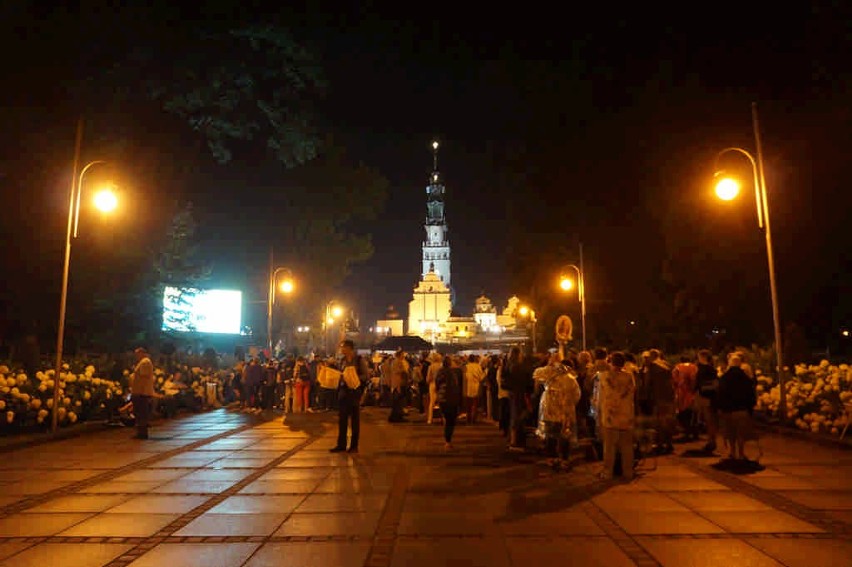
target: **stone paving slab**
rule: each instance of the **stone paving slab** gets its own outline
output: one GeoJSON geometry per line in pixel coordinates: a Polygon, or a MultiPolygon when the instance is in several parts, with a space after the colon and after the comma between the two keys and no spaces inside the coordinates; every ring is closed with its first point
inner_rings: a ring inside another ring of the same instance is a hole
{"type": "Polygon", "coordinates": [[[0,562],[16,565],[46,565],[63,550],[78,554],[62,561],[61,565],[282,565],[359,565],[385,567],[392,565],[506,565],[525,564],[628,565],[842,565],[850,555],[849,509],[851,461],[823,447],[815,449],[769,439],[764,444],[766,470],[740,477],[709,468],[719,458],[670,456],[647,460],[633,483],[603,482],[596,477],[600,464],[579,462],[569,473],[554,473],[536,454],[509,454],[493,425],[459,426],[452,453],[442,450],[441,428],[420,423],[387,424],[385,410],[368,409],[363,413],[361,455],[329,455],[335,436],[333,414],[311,414],[246,425],[243,416],[228,413],[204,414],[159,432],[166,440],[133,444],[107,431],[105,437],[59,441],[47,452],[25,449],[20,466],[0,469],[0,487],[26,483],[28,492],[46,488],[42,494],[8,496],[0,522],[0,562]],[[72,449],[86,456],[65,461],[65,469],[53,465],[72,449]]]}
{"type": "Polygon", "coordinates": [[[784,567],[781,563],[745,542],[738,540],[722,540],[650,539],[638,538],[638,542],[644,547],[665,567],[714,567],[722,565],[727,565],[741,567],[784,567]]]}

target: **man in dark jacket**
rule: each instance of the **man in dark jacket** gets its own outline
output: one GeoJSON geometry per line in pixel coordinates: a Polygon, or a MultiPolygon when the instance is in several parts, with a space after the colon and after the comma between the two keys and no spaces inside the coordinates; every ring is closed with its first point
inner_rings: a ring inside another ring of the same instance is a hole
{"type": "Polygon", "coordinates": [[[742,361],[740,354],[735,352],[729,355],[728,362],[728,368],[720,379],[717,397],[717,406],[721,415],[725,438],[728,442],[730,453],[729,457],[733,459],[745,459],[744,450],[745,440],[751,436],[751,414],[756,403],[756,397],[755,384],[741,367],[742,361]]]}
{"type": "Polygon", "coordinates": [[[351,420],[351,435],[348,453],[358,453],[359,449],[358,445],[360,432],[360,403],[364,389],[370,377],[368,362],[362,357],[356,354],[353,340],[346,339],[340,343],[340,351],[342,355],[341,370],[345,373],[348,367],[354,367],[360,381],[357,387],[349,387],[341,374],[338,392],[338,403],[339,427],[337,445],[329,451],[334,453],[346,451],[347,439],[347,431],[351,420]]]}

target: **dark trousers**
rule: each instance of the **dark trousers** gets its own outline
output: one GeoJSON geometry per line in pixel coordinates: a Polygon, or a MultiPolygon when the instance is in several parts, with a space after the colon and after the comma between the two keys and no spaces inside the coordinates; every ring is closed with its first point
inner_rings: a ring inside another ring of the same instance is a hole
{"type": "Polygon", "coordinates": [[[391,391],[391,412],[389,417],[389,421],[394,422],[404,421],[404,410],[405,398],[403,393],[399,389],[391,391]]]}
{"type": "Polygon", "coordinates": [[[478,410],[478,397],[465,397],[465,407],[467,414],[467,423],[472,424],[476,422],[476,417],[478,410]]]}
{"type": "Polygon", "coordinates": [[[339,425],[337,445],[338,448],[346,448],[347,442],[347,430],[351,420],[351,432],[350,449],[358,449],[360,429],[360,400],[356,396],[354,399],[350,396],[341,396],[339,400],[339,406],[338,410],[339,418],[339,425]]]}
{"type": "Polygon", "coordinates": [[[548,437],[545,441],[545,450],[547,455],[551,457],[556,457],[564,460],[568,460],[570,449],[570,440],[562,438],[548,437]]]}
{"type": "Polygon", "coordinates": [[[510,427],[511,410],[510,409],[510,399],[505,397],[503,398],[499,398],[498,403],[499,427],[504,436],[508,436],[510,427]]]}
{"type": "Polygon", "coordinates": [[[275,390],[275,383],[271,384],[265,384],[261,386],[262,397],[261,395],[263,409],[267,410],[271,410],[273,408],[275,400],[274,398],[275,390]]]}
{"type": "Polygon", "coordinates": [[[447,443],[451,443],[459,411],[459,407],[457,405],[445,404],[440,404],[441,410],[444,420],[444,438],[447,443]]]}
{"type": "Polygon", "coordinates": [[[133,394],[131,397],[137,430],[137,434],[141,436],[147,436],[148,429],[152,408],[152,397],[143,395],[133,394]]]}

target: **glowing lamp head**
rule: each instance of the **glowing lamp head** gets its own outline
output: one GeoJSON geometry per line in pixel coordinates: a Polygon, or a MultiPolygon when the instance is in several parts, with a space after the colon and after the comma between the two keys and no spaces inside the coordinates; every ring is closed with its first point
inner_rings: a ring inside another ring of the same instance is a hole
{"type": "Polygon", "coordinates": [[[740,184],[734,179],[727,177],[718,180],[715,188],[715,192],[718,198],[725,201],[729,201],[735,199],[739,193],[740,189],[740,184]]]}
{"type": "Polygon", "coordinates": [[[524,317],[528,316],[529,312],[529,308],[526,306],[521,306],[519,309],[519,314],[524,317]]]}
{"type": "Polygon", "coordinates": [[[439,145],[438,141],[434,141],[433,140],[432,145],[433,150],[437,150],[439,146],[439,145]]]}
{"type": "Polygon", "coordinates": [[[570,291],[573,287],[573,280],[568,277],[564,276],[560,278],[560,288],[564,291],[570,291]]]}
{"type": "Polygon", "coordinates": [[[94,204],[97,209],[104,213],[109,213],[115,210],[118,204],[118,200],[115,192],[111,189],[104,189],[97,192],[94,197],[94,204]]]}
{"type": "Polygon", "coordinates": [[[289,294],[293,292],[295,287],[293,280],[288,278],[283,280],[280,284],[279,287],[282,293],[289,294]]]}
{"type": "Polygon", "coordinates": [[[333,318],[338,318],[342,315],[343,311],[341,307],[337,306],[336,306],[334,307],[333,307],[331,312],[333,318]]]}

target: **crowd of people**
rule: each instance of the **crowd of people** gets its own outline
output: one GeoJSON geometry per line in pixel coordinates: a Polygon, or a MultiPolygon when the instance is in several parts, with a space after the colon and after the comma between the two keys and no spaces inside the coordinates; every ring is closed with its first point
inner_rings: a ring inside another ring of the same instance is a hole
{"type": "Polygon", "coordinates": [[[651,436],[651,451],[658,454],[672,453],[676,436],[689,441],[706,435],[705,452],[712,454],[721,435],[732,459],[745,459],[744,443],[754,435],[750,417],[756,400],[754,374],[741,353],[733,352],[715,362],[709,350],[698,351],[695,361],[686,356],[671,366],[657,349],[652,349],[639,355],[596,349],[590,352],[561,351],[529,355],[516,346],[506,354],[472,354],[406,353],[358,355],[350,342],[343,342],[340,357],[292,356],[265,362],[255,358],[236,366],[223,395],[249,413],[277,407],[286,413],[340,411],[341,433],[336,450],[346,450],[348,422],[352,430],[349,450],[358,451],[359,407],[373,405],[389,408],[388,421],[402,423],[413,410],[424,415],[426,423],[442,423],[445,447],[451,450],[455,428],[460,422],[472,425],[480,421],[497,426],[506,439],[509,451],[526,451],[533,439],[555,467],[568,467],[571,448],[583,445],[594,448],[593,454],[602,454],[605,478],[617,471],[629,479],[634,467],[637,438],[651,436]],[[343,373],[351,365],[357,375],[355,386],[347,385],[343,373]]]}

